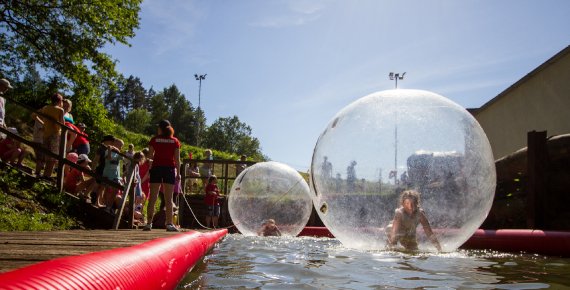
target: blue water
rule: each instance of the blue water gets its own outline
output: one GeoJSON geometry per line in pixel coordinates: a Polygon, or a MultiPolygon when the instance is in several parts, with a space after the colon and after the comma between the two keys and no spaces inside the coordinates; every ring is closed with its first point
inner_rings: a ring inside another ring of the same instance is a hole
{"type": "Polygon", "coordinates": [[[412,255],[396,252],[368,252],[344,248],[336,239],[310,238],[249,237],[235,234],[228,236],[190,272],[180,284],[178,289],[375,289],[405,289],[414,288],[449,289],[570,289],[570,259],[547,257],[537,255],[500,253],[491,251],[461,251],[443,254],[422,254],[412,255]]]}

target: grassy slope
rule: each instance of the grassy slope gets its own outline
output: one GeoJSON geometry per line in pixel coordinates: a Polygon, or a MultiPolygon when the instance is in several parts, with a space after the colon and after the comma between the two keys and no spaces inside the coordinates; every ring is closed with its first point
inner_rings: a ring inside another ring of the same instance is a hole
{"type": "Polygon", "coordinates": [[[77,228],[81,228],[81,223],[78,218],[81,214],[77,212],[77,200],[64,194],[60,194],[54,186],[42,181],[37,181],[32,177],[23,174],[9,167],[2,167],[0,170],[0,231],[14,231],[27,230],[31,231],[44,230],[61,230],[77,228]]]}

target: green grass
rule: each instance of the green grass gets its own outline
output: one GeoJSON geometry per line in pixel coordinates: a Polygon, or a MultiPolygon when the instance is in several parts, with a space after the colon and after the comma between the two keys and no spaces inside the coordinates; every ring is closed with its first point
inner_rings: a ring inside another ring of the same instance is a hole
{"type": "Polygon", "coordinates": [[[77,212],[77,205],[78,201],[64,194],[60,194],[56,188],[44,182],[39,182],[29,176],[24,175],[13,169],[7,168],[0,168],[0,231],[29,231],[52,230],[66,230],[80,227],[81,223],[73,214],[77,212]]]}

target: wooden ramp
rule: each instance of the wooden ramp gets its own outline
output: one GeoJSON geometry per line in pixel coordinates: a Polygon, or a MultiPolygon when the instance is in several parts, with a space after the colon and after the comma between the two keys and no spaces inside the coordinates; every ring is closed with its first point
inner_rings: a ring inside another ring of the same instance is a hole
{"type": "Polygon", "coordinates": [[[133,230],[83,230],[61,231],[37,232],[0,232],[0,273],[5,272],[40,262],[66,256],[77,255],[123,247],[133,246],[153,239],[171,236],[179,233],[157,229],[150,232],[137,231],[133,230]]]}

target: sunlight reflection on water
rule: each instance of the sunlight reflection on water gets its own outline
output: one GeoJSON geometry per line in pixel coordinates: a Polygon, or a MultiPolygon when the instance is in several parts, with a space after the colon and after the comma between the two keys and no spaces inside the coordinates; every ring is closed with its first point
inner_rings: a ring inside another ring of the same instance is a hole
{"type": "Polygon", "coordinates": [[[179,289],[197,289],[201,288],[214,289],[256,288],[273,289],[348,289],[375,288],[409,288],[426,287],[438,289],[460,288],[475,289],[540,289],[552,287],[570,287],[570,279],[567,275],[570,271],[570,259],[550,258],[535,255],[509,254],[490,251],[461,251],[443,254],[423,253],[412,255],[396,252],[380,251],[376,252],[347,249],[336,239],[312,238],[247,237],[235,234],[229,235],[200,263],[194,268],[180,284],[179,289]]]}

